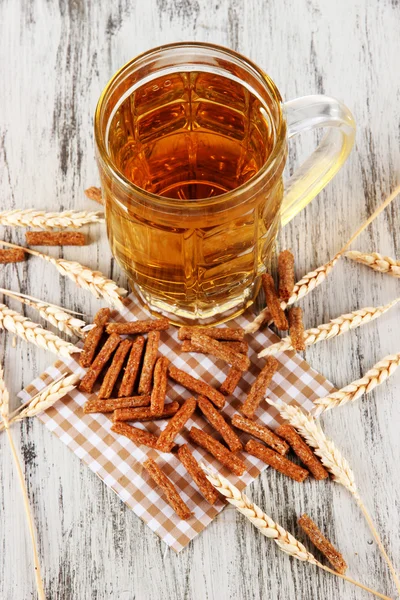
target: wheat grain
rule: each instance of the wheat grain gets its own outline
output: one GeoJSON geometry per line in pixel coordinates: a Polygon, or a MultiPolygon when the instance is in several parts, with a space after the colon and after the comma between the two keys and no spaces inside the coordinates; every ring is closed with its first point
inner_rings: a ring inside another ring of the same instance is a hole
{"type": "Polygon", "coordinates": [[[287,420],[300,434],[314,450],[316,455],[320,457],[321,461],[327,469],[333,476],[333,480],[346,488],[351,494],[356,501],[365,518],[367,523],[390,570],[397,589],[400,595],[400,582],[394,567],[383,545],[379,534],[368,511],[363,502],[359,494],[356,486],[354,474],[347,460],[344,458],[339,450],[332,441],[327,438],[320,425],[310,414],[306,414],[297,406],[280,403],[275,403],[269,400],[268,403],[275,407],[280,413],[281,417],[287,420]]]}
{"type": "Polygon", "coordinates": [[[362,253],[358,251],[348,251],[345,256],[354,261],[366,265],[374,270],[382,273],[386,273],[394,277],[399,278],[400,276],[400,261],[387,256],[384,256],[378,253],[362,253]]]}
{"type": "MultiPolygon", "coordinates": [[[[332,320],[328,323],[322,324],[315,328],[308,329],[304,333],[304,340],[306,347],[317,343],[343,334],[350,330],[366,324],[376,319],[389,310],[399,302],[400,298],[398,298],[386,305],[375,307],[366,307],[338,317],[332,320]]],[[[280,341],[262,350],[258,355],[259,358],[272,355],[293,349],[290,335],[280,341]]]]}
{"type": "MultiPolygon", "coordinates": [[[[100,271],[94,271],[86,267],[75,261],[71,261],[64,259],[56,259],[44,253],[23,247],[24,251],[30,254],[41,258],[54,265],[61,274],[71,279],[78,286],[91,292],[97,298],[102,297],[110,304],[119,309],[124,308],[121,297],[129,293],[125,289],[118,287],[114,281],[105,277],[100,271]]],[[[22,247],[0,240],[0,244],[10,247],[20,248],[22,247]]]]}
{"type": "Polygon", "coordinates": [[[82,320],[77,318],[61,307],[37,299],[29,296],[1,288],[0,289],[0,293],[19,301],[39,311],[40,316],[49,322],[61,331],[71,336],[84,337],[85,332],[82,330],[87,324],[82,320]]]}
{"type": "Polygon", "coordinates": [[[112,280],[107,278],[99,271],[93,271],[77,262],[73,261],[69,261],[62,259],[53,259],[47,255],[40,256],[53,264],[61,274],[69,278],[80,287],[89,291],[97,298],[102,297],[110,304],[122,310],[124,306],[120,296],[125,296],[128,292],[124,289],[120,287],[112,280]]]}
{"type": "Polygon", "coordinates": [[[312,554],[306,550],[306,548],[288,532],[274,522],[272,518],[265,514],[258,506],[254,504],[232,484],[224,477],[218,473],[213,473],[208,467],[202,466],[207,474],[207,478],[210,482],[237,510],[243,514],[267,537],[273,539],[282,550],[301,561],[311,562],[318,565],[318,562],[312,554]]]}
{"type": "Polygon", "coordinates": [[[34,227],[44,229],[51,229],[80,228],[86,225],[91,224],[104,223],[104,213],[96,211],[74,211],[52,212],[40,211],[33,209],[26,209],[22,210],[13,210],[0,212],[0,225],[19,227],[34,227]]]}
{"type": "Polygon", "coordinates": [[[313,411],[314,416],[319,417],[323,412],[356,400],[362,395],[371,391],[377,386],[383,383],[387,378],[393,374],[400,364],[400,353],[386,356],[369,370],[365,374],[362,378],[355,381],[335,392],[327,396],[314,401],[316,407],[313,411]]]}
{"type": "MultiPolygon", "coordinates": [[[[256,333],[264,323],[270,324],[272,321],[270,317],[270,313],[268,307],[263,308],[254,320],[247,324],[244,328],[245,333],[256,333]]],[[[281,306],[286,304],[282,301],[281,306]]]]}
{"type": "Polygon", "coordinates": [[[320,457],[323,464],[332,475],[334,480],[342,485],[351,492],[352,496],[359,497],[355,481],[354,475],[347,460],[343,457],[332,441],[326,437],[319,423],[309,414],[305,414],[298,406],[281,403],[276,403],[268,399],[267,402],[276,408],[280,413],[281,417],[288,421],[304,438],[311,447],[315,449],[316,455],[320,457]]]}
{"type": "MultiPolygon", "coordinates": [[[[25,403],[21,405],[13,412],[8,417],[9,424],[16,422],[28,417],[32,417],[43,412],[55,404],[58,400],[62,398],[76,387],[76,384],[80,378],[78,374],[71,374],[63,373],[60,377],[53,381],[46,387],[31,398],[25,403]]],[[[4,428],[0,423],[0,430],[4,428]]]]}
{"type": "Polygon", "coordinates": [[[74,353],[83,351],[71,343],[63,340],[55,334],[44,329],[38,324],[33,322],[16,311],[10,309],[5,305],[0,303],[0,328],[16,334],[27,342],[31,342],[37,346],[48,350],[58,355],[67,357],[74,353]]]}
{"type": "Polygon", "coordinates": [[[291,296],[288,301],[287,305],[290,305],[302,298],[312,291],[322,283],[323,283],[345,250],[341,250],[328,262],[314,270],[309,272],[299,281],[295,285],[291,296]]]}
{"type": "MultiPolygon", "coordinates": [[[[67,374],[65,373],[50,384],[43,390],[30,399],[24,404],[20,405],[16,410],[11,413],[9,413],[7,418],[8,424],[10,424],[20,419],[18,418],[21,412],[31,404],[31,403],[36,401],[41,395],[46,393],[52,386],[61,382],[65,379],[67,374]]],[[[4,422],[0,424],[0,431],[5,428],[4,422]]],[[[1,379],[0,381],[0,408],[1,406],[1,379]]],[[[2,371],[0,374],[0,378],[2,378],[2,371]]]]}
{"type": "Polygon", "coordinates": [[[86,326],[85,321],[77,318],[64,311],[61,307],[57,307],[44,302],[36,302],[29,300],[23,300],[26,304],[38,310],[42,318],[46,320],[61,331],[70,336],[75,336],[83,338],[84,334],[81,329],[86,326]]]}
{"type": "Polygon", "coordinates": [[[387,597],[369,588],[358,582],[327,567],[321,563],[306,549],[304,545],[291,534],[278,524],[259,507],[250,500],[246,495],[241,493],[237,488],[221,475],[202,465],[206,473],[206,477],[217,490],[265,536],[273,540],[283,552],[303,562],[307,562],[316,566],[361,588],[381,598],[388,600],[387,597]]]}
{"type": "MultiPolygon", "coordinates": [[[[397,196],[400,192],[400,184],[394,190],[378,207],[372,214],[356,231],[337,254],[329,261],[317,269],[306,274],[301,280],[297,282],[287,304],[283,302],[280,304],[283,310],[291,304],[304,297],[322,283],[340,258],[348,249],[353,242],[377,217],[397,196]]],[[[256,318],[253,322],[249,323],[245,328],[245,333],[256,333],[266,318],[269,310],[267,306],[256,318]]]]}
{"type": "Polygon", "coordinates": [[[43,390],[33,397],[27,404],[20,407],[21,408],[17,413],[10,421],[10,423],[21,420],[25,418],[35,416],[45,411],[55,404],[59,400],[76,388],[76,385],[80,378],[80,376],[76,374],[71,374],[69,375],[64,375],[63,378],[53,382],[43,390]]]}

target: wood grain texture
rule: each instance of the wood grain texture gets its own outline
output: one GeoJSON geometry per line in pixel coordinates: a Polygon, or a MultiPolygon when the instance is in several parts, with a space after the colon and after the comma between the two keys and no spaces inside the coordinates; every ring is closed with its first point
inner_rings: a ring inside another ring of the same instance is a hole
{"type": "MultiPolygon", "coordinates": [[[[396,1],[290,0],[160,0],[105,2],[79,0],[4,2],[0,3],[0,55],[3,84],[0,88],[0,209],[36,207],[49,210],[99,208],[83,196],[83,189],[98,182],[93,147],[92,120],[97,98],[110,76],[135,54],[165,42],[184,40],[210,41],[226,45],[250,57],[272,76],[286,99],[311,93],[326,93],[344,100],[353,111],[358,125],[356,146],[344,168],[324,192],[280,233],[280,246],[293,248],[298,276],[330,259],[355,229],[400,180],[400,94],[398,64],[400,49],[400,4],[396,1]]],[[[366,594],[324,573],[289,559],[231,508],[226,510],[179,555],[169,550],[65,446],[33,419],[12,430],[25,464],[26,480],[39,536],[39,548],[48,599],[191,600],[325,599],[364,600],[366,594]]],[[[332,411],[323,418],[324,426],[353,466],[364,500],[376,520],[388,550],[399,568],[400,549],[399,526],[400,482],[398,477],[400,404],[400,372],[358,403],[332,411]]],[[[386,567],[355,505],[344,490],[330,483],[309,481],[302,488],[270,469],[248,490],[256,503],[303,540],[296,524],[297,516],[306,511],[344,553],[351,576],[394,597],[394,589],[386,567]]],[[[0,435],[0,597],[4,600],[36,598],[29,543],[17,481],[5,437],[0,435]]],[[[396,310],[361,329],[307,350],[308,361],[340,387],[356,379],[386,353],[399,351],[400,323],[396,310]]],[[[332,273],[327,282],[302,301],[306,328],[368,304],[383,304],[398,295],[398,281],[343,260],[332,273]]],[[[31,257],[25,264],[0,266],[0,285],[93,315],[101,303],[31,257]]],[[[13,349],[11,335],[0,334],[6,382],[13,396],[53,359],[49,354],[18,341],[13,349]]],[[[399,199],[364,233],[354,248],[400,257],[399,199]]],[[[93,243],[85,248],[50,249],[52,255],[78,259],[127,284],[109,253],[104,230],[94,226],[87,230],[93,243]]],[[[288,173],[314,146],[313,134],[292,142],[288,173]]],[[[2,229],[3,238],[24,244],[24,231],[2,229]]]]}

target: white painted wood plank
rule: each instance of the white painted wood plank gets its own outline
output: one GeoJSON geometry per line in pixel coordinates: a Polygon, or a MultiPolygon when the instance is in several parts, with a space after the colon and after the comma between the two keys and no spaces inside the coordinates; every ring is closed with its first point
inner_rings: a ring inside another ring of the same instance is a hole
{"type": "MultiPolygon", "coordinates": [[[[298,275],[325,262],[400,179],[400,112],[398,71],[400,8],[395,0],[374,1],[280,0],[241,2],[237,0],[148,0],[144,2],[99,3],[74,0],[46,3],[36,0],[21,3],[4,0],[0,5],[0,55],[3,84],[0,89],[0,207],[96,208],[82,193],[82,188],[97,182],[91,120],[99,93],[115,70],[135,54],[162,43],[190,39],[220,43],[248,55],[272,76],[286,99],[317,92],[342,98],[353,111],[358,125],[356,147],[342,172],[319,197],[280,234],[280,244],[294,248],[298,275]]],[[[287,558],[231,510],[227,510],[178,557],[166,548],[68,449],[34,420],[13,430],[24,458],[28,488],[39,535],[40,554],[48,599],[86,598],[208,600],[276,598],[366,599],[366,593],[287,558]]],[[[353,465],[362,495],[380,527],[390,555],[400,557],[399,522],[400,485],[398,475],[400,405],[398,401],[400,374],[363,400],[328,414],[323,420],[327,430],[353,465]]],[[[251,495],[288,529],[297,532],[296,517],[306,509],[326,530],[348,559],[352,576],[393,596],[394,590],[386,568],[360,515],[345,491],[332,484],[298,486],[269,470],[251,487],[251,495]]],[[[0,560],[1,566],[0,597],[9,600],[35,598],[30,551],[17,482],[4,436],[0,436],[0,560]]],[[[374,324],[307,351],[309,362],[340,386],[359,376],[385,354],[399,350],[400,327],[396,309],[374,324]]],[[[329,281],[302,302],[309,327],[361,306],[384,303],[399,293],[398,282],[343,261],[331,274],[329,281]]],[[[93,314],[100,304],[33,258],[25,266],[1,266],[1,285],[93,314]]],[[[53,356],[20,343],[12,349],[10,336],[0,335],[8,388],[14,395],[51,361],[53,356]]],[[[398,200],[354,245],[362,250],[377,250],[399,257],[399,204],[398,200]]],[[[124,280],[111,259],[104,233],[92,226],[90,233],[95,242],[88,249],[67,249],[64,254],[124,280]]],[[[313,148],[313,135],[291,144],[290,168],[313,148]]],[[[4,232],[5,238],[23,242],[23,232],[4,232]]]]}

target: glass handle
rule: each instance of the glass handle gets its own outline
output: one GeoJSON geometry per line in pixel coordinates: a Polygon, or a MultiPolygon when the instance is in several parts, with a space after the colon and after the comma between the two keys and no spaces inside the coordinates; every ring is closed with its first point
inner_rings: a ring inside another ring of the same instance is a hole
{"type": "Polygon", "coordinates": [[[288,139],[294,137],[302,132],[322,127],[328,129],[318,147],[285,184],[285,192],[281,212],[281,222],[283,227],[318,194],[334,176],[342,166],[347,158],[353,146],[355,135],[355,122],[350,110],[341,102],[333,98],[322,95],[312,95],[285,102],[284,107],[288,128],[288,139]]]}

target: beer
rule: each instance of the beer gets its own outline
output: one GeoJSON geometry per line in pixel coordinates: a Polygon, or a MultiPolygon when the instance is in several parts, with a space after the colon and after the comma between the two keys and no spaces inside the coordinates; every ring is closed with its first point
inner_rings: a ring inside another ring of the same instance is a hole
{"type": "Polygon", "coordinates": [[[229,211],[218,211],[219,196],[233,191],[253,178],[267,160],[274,146],[275,134],[267,108],[246,86],[225,76],[200,71],[175,73],[155,79],[140,87],[123,101],[112,118],[108,136],[108,149],[113,162],[125,178],[146,192],[165,198],[168,205],[182,206],[182,215],[164,213],[161,218],[145,207],[127,205],[127,210],[123,210],[106,193],[108,230],[113,252],[128,275],[132,286],[141,292],[145,301],[158,308],[186,318],[208,318],[221,311],[221,305],[227,309],[248,302],[253,297],[255,282],[275,239],[283,190],[281,179],[277,179],[267,193],[249,193],[247,202],[229,211]],[[186,209],[204,203],[209,209],[193,215],[186,214],[186,209]]]}

